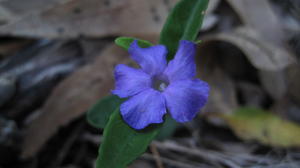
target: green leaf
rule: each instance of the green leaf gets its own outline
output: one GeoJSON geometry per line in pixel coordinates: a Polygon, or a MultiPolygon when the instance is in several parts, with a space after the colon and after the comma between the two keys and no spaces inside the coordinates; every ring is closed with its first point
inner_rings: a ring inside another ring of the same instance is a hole
{"type": "Polygon", "coordinates": [[[121,100],[118,96],[113,95],[109,95],[104,98],[99,100],[95,105],[93,105],[87,113],[87,119],[89,124],[96,128],[101,128],[103,129],[107,123],[111,114],[115,111],[115,109],[119,107],[119,106],[122,102],[122,98],[121,100]]]}
{"type": "Polygon", "coordinates": [[[115,43],[119,46],[125,49],[125,50],[129,50],[127,49],[129,48],[131,43],[135,40],[138,40],[138,45],[143,48],[149,47],[153,45],[149,42],[145,40],[135,39],[137,38],[125,37],[117,37],[119,38],[115,39],[115,43]]]}
{"type": "Polygon", "coordinates": [[[208,5],[208,0],[181,0],[173,9],[169,15],[161,33],[159,43],[167,46],[168,50],[168,60],[171,60],[174,56],[176,52],[178,45],[179,40],[188,40],[193,41],[195,40],[200,29],[203,21],[204,15],[208,5]]]}
{"type": "Polygon", "coordinates": [[[157,136],[156,137],[157,140],[164,140],[172,136],[176,129],[179,125],[175,120],[168,115],[165,120],[157,136]]]}
{"type": "Polygon", "coordinates": [[[154,125],[140,131],[135,130],[128,126],[123,120],[121,116],[118,108],[111,116],[109,121],[104,131],[104,138],[100,148],[98,157],[96,163],[96,168],[124,168],[135,159],[144,152],[149,144],[157,134],[159,130],[160,125],[154,125]]]}
{"type": "Polygon", "coordinates": [[[245,140],[254,140],[266,145],[281,147],[300,147],[300,126],[290,121],[282,119],[280,117],[269,112],[264,111],[260,109],[255,108],[251,108],[243,107],[245,108],[240,108],[236,110],[233,114],[220,114],[221,118],[225,119],[225,120],[233,131],[234,131],[236,135],[245,140]]]}

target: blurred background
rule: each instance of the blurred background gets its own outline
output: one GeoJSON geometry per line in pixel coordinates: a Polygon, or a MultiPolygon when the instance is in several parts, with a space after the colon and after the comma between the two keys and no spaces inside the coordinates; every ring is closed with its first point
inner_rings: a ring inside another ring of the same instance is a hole
{"type": "MultiPolygon", "coordinates": [[[[127,53],[112,42],[117,36],[128,36],[140,38],[156,43],[161,29],[168,14],[178,0],[62,0],[0,0],[0,168],[92,168],[97,155],[98,146],[101,142],[103,130],[91,127],[86,120],[86,112],[97,100],[109,94],[114,85],[113,72],[114,66],[121,63],[132,64],[127,53]]],[[[209,82],[211,90],[208,104],[199,116],[190,123],[171,126],[163,138],[152,143],[146,153],[130,165],[130,168],[280,168],[300,168],[300,69],[299,65],[300,47],[300,0],[210,0],[203,26],[198,39],[202,40],[196,60],[200,78],[209,82]]]]}

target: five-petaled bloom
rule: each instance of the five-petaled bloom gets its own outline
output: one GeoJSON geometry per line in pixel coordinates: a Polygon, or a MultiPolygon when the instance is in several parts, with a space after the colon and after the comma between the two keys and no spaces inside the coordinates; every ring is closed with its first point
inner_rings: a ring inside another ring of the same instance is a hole
{"type": "Polygon", "coordinates": [[[163,117],[167,112],[167,110],[174,119],[179,122],[187,122],[194,118],[199,110],[204,106],[207,101],[209,91],[209,87],[207,83],[195,78],[196,70],[196,66],[194,61],[194,57],[196,48],[196,44],[190,41],[185,40],[181,40],[175,58],[168,63],[166,59],[167,51],[166,47],[162,45],[158,45],[146,48],[139,47],[137,41],[132,42],[128,50],[133,60],[134,60],[140,65],[141,69],[132,68],[122,64],[117,65],[115,69],[116,88],[111,92],[114,94],[122,98],[130,98],[122,104],[120,108],[121,115],[127,124],[136,129],[142,129],[150,124],[163,122],[163,117]]]}

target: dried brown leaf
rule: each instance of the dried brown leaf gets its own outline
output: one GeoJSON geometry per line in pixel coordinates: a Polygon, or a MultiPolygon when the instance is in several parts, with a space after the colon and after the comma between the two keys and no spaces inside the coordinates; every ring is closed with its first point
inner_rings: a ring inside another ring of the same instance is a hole
{"type": "MultiPolygon", "coordinates": [[[[169,10],[178,0],[165,1],[157,0],[130,0],[126,1],[114,0],[91,0],[87,1],[83,0],[69,0],[58,3],[53,3],[57,0],[52,0],[51,7],[46,10],[40,10],[28,14],[19,4],[21,14],[12,10],[13,6],[0,6],[5,10],[10,11],[10,15],[17,15],[18,19],[14,19],[6,21],[8,23],[0,26],[0,34],[6,34],[24,36],[54,38],[64,38],[82,36],[95,36],[100,37],[114,35],[126,35],[130,36],[153,35],[159,34],[169,10]]],[[[22,4],[26,1],[15,0],[22,4]]],[[[35,0],[40,4],[40,0],[35,0]]],[[[37,9],[33,8],[31,9],[35,11],[37,9]]],[[[24,8],[28,7],[26,4],[24,8]]]]}
{"type": "MultiPolygon", "coordinates": [[[[252,62],[254,66],[261,62],[261,65],[266,67],[263,72],[260,72],[260,76],[262,84],[272,97],[276,99],[280,99],[287,92],[286,76],[283,71],[283,68],[285,68],[295,61],[291,61],[294,57],[286,43],[287,37],[283,31],[283,27],[278,18],[274,12],[270,3],[268,0],[227,0],[229,3],[239,15],[243,23],[248,27],[257,33],[250,33],[253,35],[248,34],[256,39],[261,39],[253,42],[266,49],[265,51],[270,52],[265,54],[270,56],[270,61],[273,61],[273,65],[281,65],[277,68],[273,67],[274,68],[270,69],[271,64],[266,62],[265,57],[254,55],[255,53],[252,55],[247,54],[248,58],[253,61],[252,62]],[[252,56],[256,59],[251,59],[252,56]]],[[[261,54],[264,52],[260,52],[261,54]]]]}
{"type": "Polygon", "coordinates": [[[108,95],[113,86],[113,66],[120,63],[128,63],[129,59],[126,52],[114,45],[112,45],[105,49],[96,59],[94,63],[90,65],[86,65],[59,84],[54,90],[45,104],[40,110],[40,115],[30,123],[25,138],[22,155],[25,159],[36,154],[50,137],[57,131],[59,127],[67,124],[74,119],[80,116],[93,104],[101,97],[108,95]]]}
{"type": "Polygon", "coordinates": [[[280,23],[278,18],[272,9],[272,7],[269,1],[267,0],[227,0],[229,3],[234,9],[238,14],[240,18],[245,25],[245,26],[255,30],[256,31],[260,33],[262,37],[272,43],[281,45],[283,43],[284,37],[281,24],[280,23]]]}

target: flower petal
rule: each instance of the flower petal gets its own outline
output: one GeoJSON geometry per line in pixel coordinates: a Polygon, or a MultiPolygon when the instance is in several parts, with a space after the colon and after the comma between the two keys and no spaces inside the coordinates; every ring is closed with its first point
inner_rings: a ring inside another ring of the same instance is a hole
{"type": "Polygon", "coordinates": [[[120,64],[116,66],[114,74],[115,74],[115,90],[112,91],[113,94],[117,95],[122,98],[135,95],[136,94],[142,91],[151,87],[151,77],[147,74],[141,70],[132,68],[122,64],[120,64]]]}
{"type": "Polygon", "coordinates": [[[128,50],[133,60],[135,60],[142,68],[145,72],[151,75],[155,75],[159,74],[163,72],[167,64],[166,57],[167,51],[166,47],[162,45],[158,45],[146,48],[143,48],[139,47],[137,41],[135,40],[130,46],[128,50]]]}
{"type": "Polygon", "coordinates": [[[198,111],[204,106],[207,101],[209,92],[209,87],[207,83],[198,79],[194,79],[196,80],[182,80],[171,83],[166,89],[163,93],[166,99],[166,104],[169,111],[171,115],[176,121],[181,122],[185,122],[189,121],[194,118],[198,111]]]}
{"type": "Polygon", "coordinates": [[[194,57],[196,50],[196,44],[190,41],[185,40],[181,40],[177,51],[175,57],[172,61],[170,61],[165,71],[164,70],[164,74],[168,77],[169,81],[181,80],[186,79],[190,79],[194,77],[196,73],[196,66],[194,61],[194,57]]]}
{"type": "Polygon", "coordinates": [[[166,113],[165,100],[162,94],[159,92],[153,89],[148,89],[132,97],[121,105],[120,110],[124,120],[132,127],[136,129],[142,129],[149,125],[150,124],[155,123],[159,123],[163,122],[163,115],[166,113]]]}

